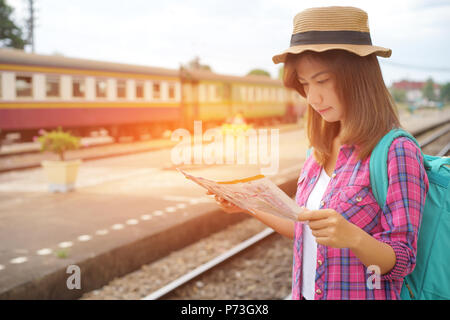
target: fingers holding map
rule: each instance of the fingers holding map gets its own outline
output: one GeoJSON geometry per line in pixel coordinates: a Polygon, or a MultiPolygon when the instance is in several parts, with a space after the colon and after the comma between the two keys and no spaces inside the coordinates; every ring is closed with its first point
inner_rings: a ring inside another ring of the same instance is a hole
{"type": "Polygon", "coordinates": [[[292,199],[286,194],[274,183],[269,179],[263,175],[258,175],[242,179],[227,181],[215,181],[201,177],[191,175],[180,169],[176,169],[188,179],[196,183],[206,189],[210,192],[219,196],[239,207],[247,210],[251,212],[258,210],[273,214],[280,217],[289,219],[297,222],[297,217],[298,213],[302,212],[302,208],[292,199]]]}

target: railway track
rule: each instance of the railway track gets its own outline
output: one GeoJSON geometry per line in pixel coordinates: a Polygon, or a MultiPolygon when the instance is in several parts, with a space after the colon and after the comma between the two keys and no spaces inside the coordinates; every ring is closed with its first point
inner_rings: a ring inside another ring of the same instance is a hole
{"type": "MultiPolygon", "coordinates": [[[[199,288],[203,288],[208,280],[192,282],[200,276],[203,280],[209,276],[208,272],[220,274],[218,276],[228,283],[233,282],[230,278],[226,276],[226,272],[233,258],[240,257],[260,246],[264,244],[267,246],[274,246],[274,240],[280,240],[275,237],[276,233],[273,229],[268,228],[237,245],[224,253],[202,265],[147,296],[142,300],[153,300],[165,298],[172,299],[198,299],[199,288]]],[[[241,298],[248,293],[241,290],[236,290],[236,294],[235,298],[241,298]]],[[[263,276],[269,276],[262,270],[255,270],[251,273],[263,276]]],[[[202,293],[210,297],[216,288],[209,288],[209,292],[202,293]]],[[[241,272],[235,270],[234,273],[238,272],[239,277],[234,277],[235,280],[241,281],[241,272]]],[[[251,267],[254,269],[258,267],[258,265],[251,267]]],[[[208,291],[207,287],[202,291],[208,291]]],[[[260,282],[259,287],[263,284],[260,282]]],[[[243,258],[248,260],[248,257],[243,258]]],[[[212,276],[217,278],[217,275],[212,276]]]]}
{"type": "MultiPolygon", "coordinates": [[[[246,219],[250,220],[242,223],[259,223],[260,230],[251,234],[246,240],[236,244],[223,253],[218,254],[181,275],[165,281],[165,284],[145,295],[141,292],[139,297],[134,296],[133,299],[153,300],[164,299],[290,299],[290,289],[292,253],[292,241],[287,239],[276,233],[271,228],[260,228],[264,225],[254,219],[246,219]]],[[[448,155],[449,151],[448,147],[450,139],[450,122],[415,136],[425,154],[448,155]]],[[[101,291],[96,290],[96,294],[84,297],[88,299],[101,298],[101,291]]],[[[233,238],[237,229],[227,234],[226,238],[233,238]]],[[[196,253],[189,250],[184,253],[189,256],[196,253]]],[[[199,242],[209,241],[206,239],[199,242]]]]}
{"type": "MultiPolygon", "coordinates": [[[[129,142],[124,141],[117,143],[113,142],[111,137],[103,137],[92,142],[87,142],[88,145],[78,150],[73,150],[66,153],[66,160],[80,159],[84,162],[101,159],[111,158],[121,156],[130,155],[170,148],[178,144],[178,141],[172,141],[169,136],[164,137],[166,138],[153,140],[129,142]]],[[[6,152],[0,153],[0,173],[37,168],[41,166],[41,160],[58,160],[57,155],[48,153],[44,154],[37,150],[35,145],[31,145],[28,143],[23,147],[17,146],[21,150],[16,152],[11,150],[6,152]]],[[[263,127],[268,129],[277,128],[282,132],[301,128],[301,124],[295,123],[293,124],[286,124],[273,127],[263,127]]],[[[260,127],[255,127],[255,129],[260,129],[260,127]]]]}
{"type": "MultiPolygon", "coordinates": [[[[39,142],[24,142],[22,143],[14,143],[4,144],[0,145],[0,158],[33,154],[40,154],[40,146],[39,142]]],[[[110,145],[116,143],[112,137],[105,135],[104,136],[92,137],[80,137],[82,148],[94,148],[99,146],[110,145]]]]}
{"type": "Polygon", "coordinates": [[[426,154],[435,155],[440,157],[449,155],[450,147],[450,122],[448,122],[438,127],[428,131],[416,137],[425,155],[426,154]]]}

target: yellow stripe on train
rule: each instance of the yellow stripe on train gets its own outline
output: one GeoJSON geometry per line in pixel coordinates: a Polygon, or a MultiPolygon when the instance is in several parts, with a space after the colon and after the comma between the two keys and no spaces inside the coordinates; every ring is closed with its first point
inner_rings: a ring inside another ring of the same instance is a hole
{"type": "Polygon", "coordinates": [[[132,103],[126,102],[86,102],[82,101],[78,102],[52,102],[47,101],[43,102],[17,103],[0,103],[0,109],[40,109],[69,108],[179,108],[180,104],[177,102],[170,103],[166,102],[154,103],[156,102],[136,102],[132,103]]]}

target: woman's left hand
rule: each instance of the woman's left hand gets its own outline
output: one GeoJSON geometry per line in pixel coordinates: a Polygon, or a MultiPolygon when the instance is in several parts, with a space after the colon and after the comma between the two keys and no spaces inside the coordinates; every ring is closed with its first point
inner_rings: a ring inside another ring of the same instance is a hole
{"type": "Polygon", "coordinates": [[[357,245],[358,234],[360,233],[361,229],[352,223],[348,221],[339,213],[333,209],[328,209],[312,210],[304,209],[306,210],[298,215],[298,221],[307,222],[317,243],[323,245],[336,248],[350,248],[357,245]]]}

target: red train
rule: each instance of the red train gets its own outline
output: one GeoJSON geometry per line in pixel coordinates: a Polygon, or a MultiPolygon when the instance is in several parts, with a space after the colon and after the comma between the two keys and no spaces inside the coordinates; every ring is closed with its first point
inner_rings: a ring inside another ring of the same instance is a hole
{"type": "Polygon", "coordinates": [[[131,136],[140,139],[159,136],[166,130],[173,130],[180,127],[192,129],[194,120],[202,120],[204,128],[220,125],[237,113],[241,113],[249,123],[264,124],[272,122],[294,122],[305,111],[305,103],[298,93],[283,87],[282,81],[262,76],[249,76],[241,77],[217,74],[213,72],[183,69],[170,69],[70,58],[56,55],[52,56],[26,53],[20,50],[0,48],[0,139],[13,132],[20,133],[22,141],[30,141],[40,129],[48,130],[59,126],[79,136],[87,136],[91,130],[106,129],[112,137],[131,136]]]}

